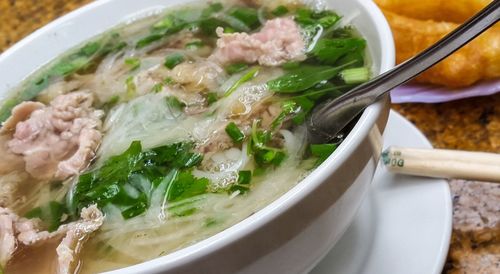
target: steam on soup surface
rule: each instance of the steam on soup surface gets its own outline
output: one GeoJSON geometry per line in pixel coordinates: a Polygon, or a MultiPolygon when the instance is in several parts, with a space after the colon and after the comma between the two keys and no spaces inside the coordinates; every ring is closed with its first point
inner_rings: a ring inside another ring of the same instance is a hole
{"type": "Polygon", "coordinates": [[[218,233],[254,213],[290,189],[335,150],[337,144],[307,145],[304,120],[317,103],[336,96],[369,78],[369,71],[365,56],[365,41],[334,12],[299,4],[287,5],[232,1],[203,3],[170,9],[162,13],[112,30],[55,60],[33,75],[1,102],[0,117],[3,122],[0,137],[0,262],[4,273],[68,273],[92,273],[125,267],[167,254],[218,233]]]}

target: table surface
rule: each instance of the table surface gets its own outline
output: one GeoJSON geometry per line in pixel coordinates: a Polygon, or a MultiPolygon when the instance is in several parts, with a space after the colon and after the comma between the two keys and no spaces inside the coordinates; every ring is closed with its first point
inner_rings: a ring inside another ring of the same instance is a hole
{"type": "MultiPolygon", "coordinates": [[[[451,244],[447,263],[442,273],[500,273],[500,201],[500,185],[488,183],[457,180],[451,180],[450,184],[453,198],[453,231],[451,244]]],[[[486,151],[500,153],[500,94],[491,96],[438,104],[405,104],[393,105],[393,108],[401,113],[418,127],[437,148],[459,149],[477,151],[486,151]]],[[[37,1],[21,0],[0,0],[0,53],[16,42],[43,25],[60,16],[91,1],[92,0],[41,0],[37,1]]]]}

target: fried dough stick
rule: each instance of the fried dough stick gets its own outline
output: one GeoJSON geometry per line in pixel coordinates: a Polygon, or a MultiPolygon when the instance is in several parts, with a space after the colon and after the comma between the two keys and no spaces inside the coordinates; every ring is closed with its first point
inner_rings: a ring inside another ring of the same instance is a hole
{"type": "MultiPolygon", "coordinates": [[[[471,85],[480,80],[487,79],[491,79],[500,77],[500,24],[497,24],[491,28],[464,47],[416,78],[416,81],[422,83],[429,83],[451,87],[462,87],[471,85]]],[[[430,20],[424,21],[401,16],[387,11],[383,11],[391,27],[394,37],[397,51],[396,58],[398,64],[412,57],[433,44],[458,26],[458,24],[442,22],[440,23],[430,20]]]]}
{"type": "Polygon", "coordinates": [[[451,22],[460,23],[464,22],[490,3],[493,1],[491,0],[374,0],[381,8],[407,17],[425,20],[431,19],[430,20],[451,22]]]}

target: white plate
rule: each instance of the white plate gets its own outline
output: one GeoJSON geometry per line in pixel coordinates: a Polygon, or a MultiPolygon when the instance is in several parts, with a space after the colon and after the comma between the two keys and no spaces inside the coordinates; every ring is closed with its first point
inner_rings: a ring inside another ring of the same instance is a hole
{"type": "MultiPolygon", "coordinates": [[[[449,187],[445,180],[424,178],[390,174],[380,165],[374,179],[372,188],[353,223],[341,239],[310,274],[330,274],[334,273],[349,274],[398,274],[402,273],[409,274],[426,274],[441,273],[446,257],[450,240],[452,219],[452,205],[449,187]]],[[[430,144],[420,131],[398,113],[391,111],[387,128],[384,137],[384,147],[391,145],[430,148],[430,144]]]]}

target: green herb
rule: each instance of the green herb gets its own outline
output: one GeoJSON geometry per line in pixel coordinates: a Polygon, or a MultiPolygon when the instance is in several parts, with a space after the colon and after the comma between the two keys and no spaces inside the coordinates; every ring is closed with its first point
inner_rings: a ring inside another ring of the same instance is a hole
{"type": "Polygon", "coordinates": [[[139,58],[126,58],[124,61],[124,63],[130,66],[130,70],[135,70],[139,68],[141,64],[141,62],[139,58]]]}
{"type": "Polygon", "coordinates": [[[204,34],[210,36],[214,36],[216,33],[216,29],[219,27],[223,27],[225,32],[229,27],[229,25],[225,22],[220,19],[216,18],[205,18],[200,21],[199,25],[200,29],[203,33],[204,34]]]}
{"type": "Polygon", "coordinates": [[[340,72],[340,75],[346,84],[357,84],[365,82],[369,80],[370,76],[370,70],[366,67],[361,67],[357,68],[354,68],[346,69],[340,72]]]}
{"type": "Polygon", "coordinates": [[[208,183],[209,183],[208,179],[204,178],[197,178],[192,175],[189,171],[182,171],[178,175],[167,188],[165,196],[169,202],[173,202],[181,200],[202,194],[207,192],[208,183]]]}
{"type": "Polygon", "coordinates": [[[243,22],[236,18],[227,14],[220,14],[217,19],[221,22],[221,26],[227,26],[232,29],[233,32],[251,32],[252,29],[247,25],[243,22]]]}
{"type": "Polygon", "coordinates": [[[224,97],[227,97],[233,93],[238,87],[256,77],[259,71],[259,67],[256,67],[252,68],[246,73],[237,81],[229,88],[226,91],[224,95],[224,97]]]}
{"type": "Polygon", "coordinates": [[[267,143],[271,141],[272,133],[268,131],[258,129],[258,121],[254,120],[252,127],[252,132],[249,144],[247,148],[247,154],[253,154],[255,162],[258,167],[266,168],[270,166],[279,166],[283,161],[286,157],[286,153],[281,149],[268,146],[267,143]]]}
{"type": "Polygon", "coordinates": [[[257,9],[252,8],[248,7],[233,7],[224,13],[220,13],[215,17],[211,17],[205,18],[199,23],[200,27],[205,34],[210,35],[214,35],[216,27],[223,27],[225,33],[231,33],[236,31],[243,32],[250,32],[256,29],[261,25],[259,20],[258,13],[257,9]]]}
{"type": "Polygon", "coordinates": [[[108,101],[103,104],[102,108],[106,110],[109,110],[115,106],[120,100],[120,96],[116,95],[113,95],[108,101]]]}
{"type": "Polygon", "coordinates": [[[263,148],[265,149],[260,149],[255,152],[254,155],[256,163],[261,166],[270,165],[279,166],[283,161],[286,157],[286,156],[285,152],[279,149],[269,148],[263,148]]]}
{"type": "Polygon", "coordinates": [[[152,34],[143,38],[136,42],[136,48],[139,49],[143,48],[151,44],[152,43],[157,41],[163,38],[164,36],[164,34],[152,34]]]}
{"type": "Polygon", "coordinates": [[[312,55],[324,64],[335,65],[340,58],[350,53],[355,52],[362,52],[366,46],[366,40],[359,38],[330,39],[323,38],[319,40],[314,48],[311,52],[312,55]]]}
{"type": "Polygon", "coordinates": [[[126,88],[126,97],[127,99],[131,99],[135,97],[136,93],[136,85],[134,81],[134,77],[132,76],[128,76],[125,82],[126,88]]]}
{"type": "Polygon", "coordinates": [[[188,8],[177,10],[168,14],[162,19],[153,25],[152,29],[150,34],[138,40],[136,44],[136,48],[140,49],[150,45],[154,42],[158,41],[168,36],[179,32],[184,29],[188,29],[194,24],[196,24],[201,17],[202,11],[198,9],[188,8]]]}
{"type": "Polygon", "coordinates": [[[234,63],[236,64],[231,64],[226,67],[225,70],[227,73],[231,75],[237,73],[241,72],[249,68],[248,64],[244,63],[234,63]]]}
{"type": "Polygon", "coordinates": [[[3,103],[0,107],[0,122],[5,121],[11,114],[12,108],[24,101],[31,100],[46,88],[47,88],[52,80],[59,77],[66,77],[71,75],[76,72],[85,73],[96,67],[107,54],[118,51],[124,48],[127,44],[121,40],[120,35],[112,33],[96,41],[90,42],[73,52],[61,58],[61,59],[49,66],[27,83],[20,91],[13,94],[7,99],[3,103]]]}
{"type": "Polygon", "coordinates": [[[219,12],[223,10],[223,6],[222,3],[220,3],[216,2],[218,3],[213,3],[209,4],[209,6],[203,10],[202,15],[204,17],[208,17],[212,15],[214,13],[219,12]]]}
{"type": "Polygon", "coordinates": [[[164,86],[163,87],[163,83],[156,83],[152,88],[152,92],[157,93],[161,92],[162,91],[164,86]]]}
{"type": "Polygon", "coordinates": [[[288,13],[289,11],[285,6],[281,5],[277,7],[271,12],[271,13],[276,16],[278,16],[276,17],[282,16],[288,13]]]}
{"type": "Polygon", "coordinates": [[[295,19],[302,27],[321,26],[324,30],[332,27],[342,18],[333,12],[328,10],[318,12],[310,9],[305,8],[301,8],[296,11],[295,19]]]}
{"type": "Polygon", "coordinates": [[[184,55],[183,55],[180,53],[174,53],[169,55],[168,55],[165,60],[164,64],[167,68],[172,69],[176,66],[184,61],[184,55]]]}
{"type": "Polygon", "coordinates": [[[87,172],[79,176],[76,186],[68,197],[68,206],[72,215],[76,215],[82,208],[95,203],[101,208],[108,204],[115,204],[121,209],[123,218],[127,219],[142,214],[151,205],[149,200],[152,191],[162,183],[168,184],[167,188],[169,201],[175,201],[201,193],[202,185],[206,190],[207,179],[199,179],[192,176],[189,169],[201,163],[202,155],[193,151],[193,145],[189,143],[176,143],[143,151],[140,141],[134,141],[126,151],[119,155],[113,156],[104,162],[101,167],[87,172]]]}
{"type": "Polygon", "coordinates": [[[206,219],[205,219],[204,223],[204,227],[213,227],[213,226],[218,224],[219,222],[220,221],[214,218],[210,217],[206,219]]]}
{"type": "Polygon", "coordinates": [[[41,207],[37,207],[31,210],[25,214],[25,217],[30,219],[37,218],[41,219],[44,224],[47,225],[47,230],[50,232],[54,231],[58,229],[62,222],[62,218],[64,214],[67,214],[67,211],[64,205],[56,201],[52,201],[47,204],[41,207]]]}
{"type": "Polygon", "coordinates": [[[169,77],[165,77],[163,81],[163,84],[167,85],[171,85],[175,84],[175,80],[174,82],[173,78],[169,77]]]}
{"type": "Polygon", "coordinates": [[[327,81],[337,75],[347,64],[340,66],[336,67],[324,66],[303,66],[297,69],[290,70],[289,72],[284,75],[273,80],[268,81],[267,84],[268,87],[271,91],[279,93],[295,93],[303,91],[312,87],[323,81],[327,81]]]}
{"type": "Polygon", "coordinates": [[[186,105],[186,104],[180,101],[177,97],[173,96],[167,96],[169,97],[165,97],[167,104],[171,109],[182,110],[186,105]]]}
{"type": "Polygon", "coordinates": [[[213,92],[209,92],[211,93],[208,93],[206,99],[207,103],[209,106],[216,102],[219,99],[217,93],[213,92]]]}
{"type": "MultiPolygon", "coordinates": [[[[257,9],[246,7],[234,7],[229,10],[228,13],[229,16],[234,18],[241,22],[246,26],[248,30],[239,29],[239,30],[244,31],[254,30],[260,26],[260,22],[258,17],[258,13],[257,9]]],[[[236,29],[238,29],[238,26],[230,25],[236,29]]]]}
{"type": "Polygon", "coordinates": [[[226,132],[231,138],[235,143],[240,143],[245,139],[245,135],[244,134],[238,127],[234,122],[230,122],[226,127],[225,130],[226,132]]]}
{"type": "Polygon", "coordinates": [[[200,48],[204,46],[204,43],[200,40],[196,40],[192,41],[186,44],[185,48],[189,50],[195,50],[200,48]]]}
{"type": "Polygon", "coordinates": [[[190,197],[182,200],[176,201],[170,204],[167,208],[168,211],[172,214],[178,217],[187,216],[192,214],[196,211],[202,206],[203,206],[203,202],[206,198],[202,195],[198,195],[196,196],[190,197]]]}
{"type": "Polygon", "coordinates": [[[291,100],[288,100],[283,102],[281,107],[282,111],[275,119],[272,123],[271,125],[271,129],[273,130],[277,129],[282,126],[282,125],[286,118],[299,112],[300,108],[296,102],[291,100]]]}
{"type": "Polygon", "coordinates": [[[297,61],[292,61],[288,62],[282,65],[282,68],[286,70],[290,70],[297,69],[300,67],[301,63],[297,61]]]}
{"type": "Polygon", "coordinates": [[[248,170],[242,170],[238,172],[238,178],[236,183],[232,185],[229,189],[229,192],[232,193],[236,191],[239,191],[241,195],[242,194],[247,193],[250,189],[250,185],[252,177],[252,172],[248,170]]]}
{"type": "Polygon", "coordinates": [[[316,164],[318,165],[325,161],[336,149],[337,148],[337,144],[314,144],[310,145],[311,154],[319,159],[317,161],[316,164]]]}
{"type": "Polygon", "coordinates": [[[296,114],[292,119],[292,121],[295,125],[299,125],[304,123],[306,117],[310,112],[313,108],[315,104],[314,101],[313,101],[306,97],[303,97],[299,98],[295,98],[294,101],[300,106],[299,110],[296,114]]]}

